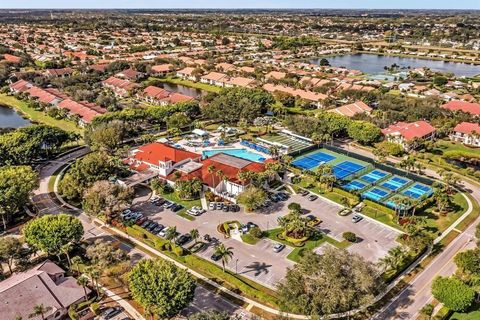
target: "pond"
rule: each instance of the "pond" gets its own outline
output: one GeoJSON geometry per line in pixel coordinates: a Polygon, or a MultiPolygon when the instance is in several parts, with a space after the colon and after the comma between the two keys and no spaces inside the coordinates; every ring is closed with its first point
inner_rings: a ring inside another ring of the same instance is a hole
{"type": "MultiPolygon", "coordinates": [[[[376,75],[385,74],[384,67],[395,64],[405,68],[409,67],[414,68],[426,67],[432,70],[443,72],[450,72],[460,77],[461,76],[471,77],[480,74],[480,65],[474,65],[462,63],[448,62],[415,58],[409,58],[390,56],[386,56],[371,54],[351,54],[347,55],[342,55],[327,57],[326,58],[332,66],[339,67],[344,67],[348,69],[360,70],[367,74],[376,75]]],[[[319,64],[321,58],[311,59],[309,63],[319,64]]]]}
{"type": "Polygon", "coordinates": [[[196,98],[200,97],[200,96],[205,93],[200,89],[192,88],[177,84],[165,83],[159,83],[155,86],[161,87],[168,91],[172,92],[176,92],[182,94],[196,98]]]}
{"type": "Polygon", "coordinates": [[[0,128],[18,128],[27,126],[31,124],[30,120],[25,119],[17,112],[15,110],[2,105],[0,105],[0,128]]]}

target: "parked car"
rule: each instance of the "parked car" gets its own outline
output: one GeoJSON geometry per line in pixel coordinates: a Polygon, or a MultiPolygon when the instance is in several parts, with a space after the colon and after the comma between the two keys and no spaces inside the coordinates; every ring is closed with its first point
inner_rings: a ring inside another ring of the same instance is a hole
{"type": "Polygon", "coordinates": [[[219,261],[220,260],[222,256],[220,254],[216,253],[214,253],[213,255],[212,253],[211,260],[215,261],[219,261]]]}
{"type": "Polygon", "coordinates": [[[285,245],[280,243],[278,243],[274,245],[273,250],[276,253],[278,253],[282,251],[285,247],[285,245]]]}
{"type": "Polygon", "coordinates": [[[343,209],[342,210],[338,212],[338,215],[342,216],[346,216],[348,215],[352,212],[351,209],[345,208],[343,209]]]}
{"type": "Polygon", "coordinates": [[[166,200],[164,204],[163,203],[163,207],[166,209],[170,209],[169,208],[174,205],[174,203],[170,201],[166,200]]]}
{"type": "Polygon", "coordinates": [[[141,226],[147,219],[147,218],[142,216],[140,219],[136,220],[135,224],[139,226],[141,226]]]}
{"type": "Polygon", "coordinates": [[[120,308],[116,308],[113,307],[109,308],[105,311],[102,314],[102,318],[106,320],[108,320],[114,317],[119,314],[123,311],[123,309],[119,307],[120,308]]]}
{"type": "Polygon", "coordinates": [[[167,227],[165,228],[158,233],[158,236],[163,237],[165,237],[167,233],[170,228],[171,227],[167,227]]]}
{"type": "Polygon", "coordinates": [[[303,189],[298,192],[301,196],[306,196],[310,193],[306,190],[303,189]]]}
{"type": "Polygon", "coordinates": [[[223,203],[217,202],[215,208],[217,210],[221,210],[223,207],[223,203]]]}
{"type": "Polygon", "coordinates": [[[202,242],[199,242],[193,246],[190,250],[192,253],[195,253],[203,250],[206,246],[206,244],[202,242]]]}
{"type": "Polygon", "coordinates": [[[166,200],[162,198],[161,198],[156,201],[154,203],[155,206],[161,206],[165,204],[166,200]]]}
{"type": "Polygon", "coordinates": [[[313,194],[311,194],[308,196],[308,200],[310,201],[314,201],[319,198],[318,197],[318,196],[313,194]]]}
{"type": "Polygon", "coordinates": [[[362,219],[363,221],[363,217],[359,215],[354,215],[352,218],[352,222],[357,223],[361,221],[362,219]]]}
{"type": "Polygon", "coordinates": [[[216,203],[214,202],[210,202],[209,205],[209,209],[211,210],[215,210],[216,208],[216,203]]]}
{"type": "Polygon", "coordinates": [[[177,244],[181,246],[182,246],[187,243],[191,241],[192,241],[192,237],[188,234],[184,234],[177,238],[176,243],[177,244]]]}
{"type": "Polygon", "coordinates": [[[158,225],[158,223],[156,222],[152,222],[147,228],[148,231],[152,232],[158,225]]]}
{"type": "Polygon", "coordinates": [[[159,232],[165,228],[162,224],[158,224],[157,227],[156,226],[152,232],[153,233],[158,235],[159,232]]]}
{"type": "Polygon", "coordinates": [[[279,192],[278,194],[277,192],[277,197],[281,198],[280,199],[280,200],[285,201],[289,198],[289,195],[288,194],[283,192],[279,192]]]}
{"type": "Polygon", "coordinates": [[[153,221],[146,219],[141,225],[140,224],[141,228],[146,229],[152,222],[153,221]]]}
{"type": "Polygon", "coordinates": [[[170,209],[172,210],[170,211],[177,212],[184,208],[182,205],[178,204],[174,204],[170,209]]]}
{"type": "Polygon", "coordinates": [[[228,205],[224,205],[222,210],[224,211],[222,212],[229,212],[230,210],[229,206],[228,205]]]}
{"type": "Polygon", "coordinates": [[[155,196],[153,197],[148,201],[151,203],[153,203],[160,199],[160,197],[159,196],[155,196]]]}

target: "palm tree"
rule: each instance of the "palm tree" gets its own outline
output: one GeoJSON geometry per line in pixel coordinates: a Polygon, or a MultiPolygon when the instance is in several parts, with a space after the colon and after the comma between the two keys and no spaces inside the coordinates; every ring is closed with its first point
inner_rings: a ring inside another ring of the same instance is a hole
{"type": "Polygon", "coordinates": [[[209,174],[211,174],[212,178],[212,187],[215,188],[215,177],[214,173],[216,169],[215,166],[211,165],[207,168],[209,174]]]}
{"type": "Polygon", "coordinates": [[[78,256],[74,256],[71,260],[72,265],[75,265],[76,266],[76,270],[77,274],[80,274],[80,264],[82,263],[82,259],[78,256]]]}
{"type": "Polygon", "coordinates": [[[83,287],[85,300],[88,300],[88,297],[86,287],[89,281],[87,277],[81,276],[77,279],[77,284],[83,287]]]}
{"type": "Polygon", "coordinates": [[[224,176],[224,174],[222,170],[220,169],[216,171],[216,176],[219,177],[219,180],[222,181],[224,176]]]}
{"type": "Polygon", "coordinates": [[[96,267],[90,266],[85,268],[85,273],[92,279],[92,283],[94,284],[97,295],[99,295],[99,287],[98,280],[100,277],[100,272],[96,267]]]}
{"type": "Polygon", "coordinates": [[[34,306],[33,314],[32,312],[29,316],[29,318],[33,318],[39,316],[41,316],[42,320],[45,320],[45,313],[51,310],[53,308],[51,307],[46,307],[42,304],[38,304],[34,306]]]}
{"type": "Polygon", "coordinates": [[[177,230],[175,225],[174,227],[169,228],[166,233],[165,238],[167,240],[171,242],[174,240],[177,234],[177,230]]]}
{"type": "Polygon", "coordinates": [[[279,149],[276,145],[272,145],[269,149],[269,152],[273,159],[277,159],[277,158],[279,155],[279,149]]]}
{"type": "Polygon", "coordinates": [[[71,261],[69,253],[73,248],[73,244],[72,242],[68,242],[68,243],[63,246],[62,245],[61,251],[66,255],[67,259],[67,261],[70,268],[71,266],[71,261]]]}
{"type": "Polygon", "coordinates": [[[225,245],[223,244],[219,244],[215,249],[215,254],[220,256],[220,257],[222,264],[223,272],[225,272],[225,265],[233,256],[233,248],[231,247],[225,247],[225,245]]]}
{"type": "Polygon", "coordinates": [[[199,237],[199,233],[198,229],[192,229],[189,233],[190,237],[191,236],[195,243],[196,244],[199,237]]]}

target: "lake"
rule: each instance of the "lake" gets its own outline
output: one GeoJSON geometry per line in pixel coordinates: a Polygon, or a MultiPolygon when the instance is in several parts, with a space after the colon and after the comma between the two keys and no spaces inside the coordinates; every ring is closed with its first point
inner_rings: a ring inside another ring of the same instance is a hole
{"type": "Polygon", "coordinates": [[[0,128],[18,128],[27,126],[31,124],[30,120],[25,119],[18,113],[13,109],[0,105],[0,128]]]}
{"type": "Polygon", "coordinates": [[[196,98],[200,97],[204,93],[202,90],[188,87],[182,85],[166,83],[159,83],[155,85],[163,88],[168,91],[172,92],[176,92],[182,94],[196,98]]]}
{"type": "MultiPolygon", "coordinates": [[[[480,74],[480,65],[473,65],[462,63],[448,62],[414,58],[407,58],[391,56],[386,56],[371,54],[352,54],[348,55],[340,55],[328,57],[324,57],[330,62],[331,66],[340,67],[344,67],[348,69],[360,70],[365,73],[374,75],[385,74],[384,67],[396,64],[402,67],[408,67],[415,68],[426,67],[432,70],[443,72],[448,72],[453,73],[457,76],[465,76],[470,77],[480,74]]],[[[310,63],[319,64],[321,58],[319,58],[310,60],[310,63]]]]}

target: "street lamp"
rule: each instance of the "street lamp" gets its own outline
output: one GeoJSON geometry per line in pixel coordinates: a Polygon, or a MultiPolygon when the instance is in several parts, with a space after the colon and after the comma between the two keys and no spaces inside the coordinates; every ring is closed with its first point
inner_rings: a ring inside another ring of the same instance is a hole
{"type": "Polygon", "coordinates": [[[238,257],[235,262],[235,273],[238,274],[238,259],[239,261],[238,257]]]}

